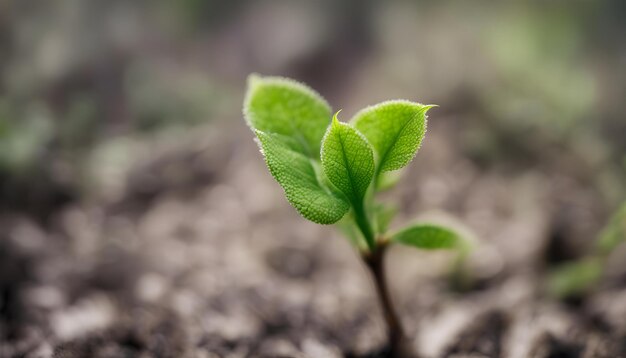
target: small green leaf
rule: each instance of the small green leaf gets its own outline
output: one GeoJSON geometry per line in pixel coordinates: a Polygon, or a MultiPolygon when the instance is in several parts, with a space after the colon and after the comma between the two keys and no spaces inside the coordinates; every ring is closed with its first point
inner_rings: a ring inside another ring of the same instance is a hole
{"type": "Polygon", "coordinates": [[[321,158],[322,168],[329,181],[341,191],[350,201],[354,206],[360,206],[374,175],[374,161],[372,148],[363,135],[348,124],[339,122],[336,113],[322,141],[321,158]]]}
{"type": "Polygon", "coordinates": [[[299,151],[309,157],[319,160],[320,144],[331,118],[331,109],[327,102],[316,92],[307,86],[290,79],[275,77],[261,77],[257,75],[251,75],[248,80],[248,89],[244,105],[244,115],[247,121],[252,128],[268,133],[275,133],[294,138],[299,146],[299,151]]]}
{"type": "Polygon", "coordinates": [[[392,241],[400,243],[417,248],[429,250],[440,249],[448,249],[463,247],[462,241],[458,235],[453,231],[447,228],[431,224],[417,224],[401,231],[392,236],[392,241]]]}
{"type": "Polygon", "coordinates": [[[315,169],[315,161],[307,157],[303,154],[293,149],[288,140],[280,135],[267,133],[257,130],[256,133],[270,172],[283,188],[288,200],[298,211],[305,218],[319,224],[332,224],[339,220],[346,214],[350,207],[349,203],[338,193],[334,193],[322,185],[315,169]]]}
{"type": "Polygon", "coordinates": [[[364,109],[356,114],[351,121],[358,130],[364,134],[375,150],[378,156],[378,172],[384,172],[399,169],[405,166],[412,160],[420,146],[426,131],[426,112],[434,105],[424,105],[402,100],[394,100],[381,103],[364,109]]]}

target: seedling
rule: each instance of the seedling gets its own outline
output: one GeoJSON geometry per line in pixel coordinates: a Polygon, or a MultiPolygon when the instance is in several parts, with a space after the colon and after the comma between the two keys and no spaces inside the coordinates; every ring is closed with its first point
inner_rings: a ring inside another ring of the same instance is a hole
{"type": "Polygon", "coordinates": [[[391,205],[375,202],[376,193],[396,183],[393,172],[406,166],[416,155],[426,131],[427,113],[433,106],[402,100],[387,101],[361,110],[347,123],[339,122],[338,113],[333,115],[329,104],[315,91],[303,84],[285,78],[251,75],[248,80],[248,88],[244,106],[245,119],[256,136],[270,172],[283,189],[287,199],[304,218],[319,224],[338,224],[358,249],[373,276],[388,326],[391,355],[395,357],[404,356],[405,335],[387,284],[383,260],[387,248],[392,244],[399,244],[425,250],[461,248],[465,246],[459,236],[449,228],[427,223],[412,225],[390,234],[387,230],[395,211],[391,205]]]}

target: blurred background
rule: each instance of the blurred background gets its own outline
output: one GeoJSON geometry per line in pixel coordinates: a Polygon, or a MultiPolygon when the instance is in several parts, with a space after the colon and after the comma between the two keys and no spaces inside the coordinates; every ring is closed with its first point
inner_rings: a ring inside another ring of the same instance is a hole
{"type": "MultiPolygon", "coordinates": [[[[479,255],[485,288],[454,296],[434,282],[423,283],[425,272],[410,249],[393,252],[389,273],[398,283],[397,300],[418,349],[428,356],[443,356],[453,350],[465,325],[483,313],[490,319],[479,320],[506,336],[515,335],[515,327],[532,324],[528,351],[547,338],[570,343],[569,324],[607,302],[604,295],[575,309],[551,308],[546,315],[559,318],[560,328],[543,322],[536,305],[541,280],[550,265],[583,256],[626,194],[626,2],[621,0],[421,1],[322,0],[318,1],[181,0],[175,1],[74,0],[54,1],[0,1],[0,357],[118,357],[125,356],[160,357],[269,356],[318,357],[365,356],[384,347],[384,327],[367,277],[348,243],[328,228],[305,222],[288,204],[267,170],[240,113],[249,73],[293,77],[317,89],[347,119],[364,106],[396,97],[440,106],[430,112],[429,130],[420,152],[388,199],[400,203],[396,226],[421,216],[452,218],[486,245],[479,255]],[[443,328],[452,311],[457,330],[443,328]],[[480,302],[501,307],[494,313],[480,302]]],[[[621,305],[602,316],[610,342],[626,338],[626,309],[621,305]]],[[[608,287],[621,287],[621,302],[625,301],[626,266],[616,258],[608,287]]]]}

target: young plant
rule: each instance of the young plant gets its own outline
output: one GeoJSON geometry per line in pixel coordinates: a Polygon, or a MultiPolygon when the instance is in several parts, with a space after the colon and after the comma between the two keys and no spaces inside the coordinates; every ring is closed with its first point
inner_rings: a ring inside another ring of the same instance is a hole
{"type": "Polygon", "coordinates": [[[251,75],[248,80],[248,88],[244,106],[244,117],[256,136],[270,172],[283,189],[287,199],[304,218],[319,224],[338,224],[359,250],[363,259],[373,276],[388,326],[388,331],[392,356],[403,356],[405,336],[387,284],[383,260],[386,249],[393,243],[426,250],[459,248],[464,247],[458,235],[450,229],[432,224],[416,224],[389,234],[387,228],[396,210],[391,206],[375,202],[376,193],[390,186],[396,181],[392,172],[405,167],[416,155],[426,131],[426,114],[433,105],[425,105],[403,100],[388,101],[361,110],[347,123],[339,122],[338,113],[333,114],[329,105],[317,92],[302,84],[285,78],[251,75]]]}

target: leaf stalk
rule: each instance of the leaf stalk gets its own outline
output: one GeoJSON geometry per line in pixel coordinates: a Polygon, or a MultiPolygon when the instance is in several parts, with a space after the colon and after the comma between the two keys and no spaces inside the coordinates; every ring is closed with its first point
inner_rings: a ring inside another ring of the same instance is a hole
{"type": "Polygon", "coordinates": [[[354,219],[357,226],[361,232],[371,253],[376,251],[376,241],[374,235],[373,230],[364,208],[363,204],[358,205],[354,205],[354,219]]]}

